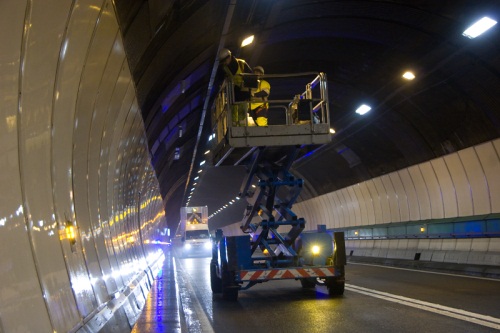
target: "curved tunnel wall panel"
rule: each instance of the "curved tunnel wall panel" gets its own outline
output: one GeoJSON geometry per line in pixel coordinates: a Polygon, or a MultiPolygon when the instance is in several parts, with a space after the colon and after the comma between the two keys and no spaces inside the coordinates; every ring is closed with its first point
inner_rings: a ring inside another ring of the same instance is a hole
{"type": "Polygon", "coordinates": [[[473,147],[457,152],[464,167],[470,189],[472,195],[473,207],[473,215],[487,214],[491,212],[491,206],[485,174],[474,148],[473,147]]]}
{"type": "Polygon", "coordinates": [[[438,182],[435,171],[430,161],[418,165],[422,175],[425,189],[428,196],[428,201],[430,204],[430,211],[432,219],[439,219],[444,218],[443,199],[441,189],[438,182]]]}
{"type": "Polygon", "coordinates": [[[419,220],[426,220],[431,219],[431,206],[428,191],[421,171],[418,165],[414,165],[416,166],[409,167],[408,170],[412,179],[415,189],[417,196],[417,202],[410,202],[410,205],[414,205],[416,204],[419,208],[419,220]]]}
{"type": "Polygon", "coordinates": [[[453,183],[456,195],[458,208],[458,216],[471,216],[474,214],[473,207],[472,194],[470,190],[470,186],[463,166],[461,162],[458,154],[451,154],[443,157],[453,183]]]}
{"type": "Polygon", "coordinates": [[[396,202],[395,204],[395,208],[399,213],[399,221],[406,221],[410,220],[408,201],[401,178],[399,172],[395,172],[388,175],[389,178],[394,188],[395,194],[395,198],[396,202]]]}
{"type": "Polygon", "coordinates": [[[125,310],[107,308],[105,304],[117,294],[145,283],[146,262],[153,267],[158,257],[157,248],[147,244],[158,237],[159,225],[165,225],[163,206],[155,173],[150,163],[143,124],[125,57],[111,1],[76,1],[63,3],[59,1],[1,1],[0,6],[0,101],[0,114],[4,121],[0,122],[0,165],[2,169],[0,188],[0,267],[9,268],[0,270],[0,329],[7,332],[75,331],[92,322],[96,331],[106,320],[90,321],[90,317],[99,315],[99,311],[121,313],[122,319],[116,325],[130,328],[139,314],[135,304],[144,304],[144,294],[136,289],[126,296],[133,305],[125,310]],[[75,226],[75,243],[66,235],[66,226],[75,226]],[[140,222],[144,247],[136,235],[140,222]]]}
{"type": "Polygon", "coordinates": [[[419,220],[420,216],[420,204],[417,198],[417,193],[412,179],[408,169],[403,169],[398,171],[398,175],[399,175],[403,186],[402,191],[405,195],[407,199],[407,204],[409,211],[409,215],[408,220],[413,221],[419,220]]]}
{"type": "Polygon", "coordinates": [[[444,159],[436,159],[431,161],[431,164],[436,176],[441,194],[443,204],[444,216],[446,218],[454,217],[458,216],[458,209],[457,204],[456,191],[453,182],[452,182],[450,173],[448,170],[444,159]]]}
{"type": "Polygon", "coordinates": [[[387,201],[390,219],[394,221],[400,221],[400,216],[398,206],[398,202],[396,193],[392,183],[390,179],[387,175],[384,175],[380,177],[383,187],[387,201]]]}
{"type": "Polygon", "coordinates": [[[498,163],[499,155],[492,143],[476,146],[475,149],[480,163],[484,172],[485,177],[487,185],[488,195],[490,199],[491,211],[500,211],[500,163],[498,163]]]}
{"type": "Polygon", "coordinates": [[[58,331],[68,331],[80,319],[62,251],[62,245],[56,241],[58,236],[55,217],[55,205],[53,201],[51,167],[51,132],[55,79],[62,41],[62,37],[71,3],[57,4],[54,0],[47,3],[31,2],[26,13],[26,28],[23,40],[24,50],[22,57],[22,65],[21,94],[19,104],[21,112],[18,119],[20,131],[19,137],[20,167],[24,206],[27,217],[27,221],[35,263],[47,308],[54,329],[58,331]],[[43,19],[51,16],[50,20],[43,19]]]}
{"type": "Polygon", "coordinates": [[[23,201],[19,171],[18,112],[18,87],[21,79],[20,75],[21,43],[23,31],[26,2],[20,1],[21,6],[4,2],[0,3],[0,34],[2,42],[0,46],[0,115],[5,120],[0,123],[0,136],[2,144],[0,146],[0,164],[2,168],[0,187],[1,198],[0,203],[0,267],[5,268],[0,271],[0,294],[2,298],[0,305],[0,327],[5,330],[15,330],[33,331],[37,328],[48,331],[52,328],[43,298],[38,296],[42,294],[40,284],[38,280],[28,235],[26,231],[25,214],[23,208],[23,201]],[[20,299],[26,300],[24,304],[16,301],[20,299]],[[25,318],[34,318],[30,323],[25,318]],[[6,38],[11,34],[16,38],[6,38]]]}

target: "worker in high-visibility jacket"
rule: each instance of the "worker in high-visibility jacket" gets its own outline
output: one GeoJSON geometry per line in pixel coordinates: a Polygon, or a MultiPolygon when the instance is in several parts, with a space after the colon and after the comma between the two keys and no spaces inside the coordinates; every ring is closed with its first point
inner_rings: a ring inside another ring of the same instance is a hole
{"type": "MultiPolygon", "coordinates": [[[[252,95],[252,102],[250,108],[250,114],[254,121],[257,126],[268,126],[268,104],[267,100],[270,93],[270,84],[265,80],[259,78],[258,83],[257,89],[253,89],[251,93],[252,95]]],[[[264,70],[262,66],[257,66],[253,68],[253,73],[259,76],[264,74],[264,70]]]]}
{"type": "MultiPolygon", "coordinates": [[[[249,101],[250,97],[250,91],[248,88],[244,88],[242,73],[253,73],[250,67],[244,59],[239,59],[233,56],[230,50],[223,48],[219,53],[219,61],[226,78],[232,81],[234,86],[234,101],[236,102],[249,101]]],[[[248,111],[248,103],[239,103],[232,106],[232,126],[244,126],[248,111]]]]}

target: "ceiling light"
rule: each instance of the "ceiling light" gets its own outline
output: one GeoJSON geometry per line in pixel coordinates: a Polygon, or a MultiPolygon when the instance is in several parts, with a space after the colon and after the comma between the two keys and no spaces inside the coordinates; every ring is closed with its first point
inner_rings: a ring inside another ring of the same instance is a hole
{"type": "Polygon", "coordinates": [[[194,180],[198,180],[199,178],[199,176],[198,176],[194,178],[194,180]]]}
{"type": "Polygon", "coordinates": [[[402,76],[403,78],[407,80],[411,80],[415,79],[415,75],[410,71],[406,71],[402,76]]]}
{"type": "Polygon", "coordinates": [[[201,163],[200,161],[200,166],[204,165],[206,161],[204,159],[201,163]]]}
{"type": "Polygon", "coordinates": [[[367,105],[363,104],[355,111],[355,112],[361,115],[363,115],[370,111],[371,109],[371,107],[367,105]]]}
{"type": "Polygon", "coordinates": [[[487,17],[484,17],[478,21],[465,30],[462,34],[462,35],[471,39],[477,37],[485,32],[495,25],[496,25],[497,22],[487,17]]]}
{"type": "Polygon", "coordinates": [[[210,153],[210,150],[208,150],[203,154],[208,155],[206,154],[210,153]]]}
{"type": "Polygon", "coordinates": [[[202,172],[202,169],[201,169],[197,172],[200,173],[202,172]]]}
{"type": "Polygon", "coordinates": [[[252,35],[247,37],[242,41],[241,46],[242,47],[244,47],[252,43],[254,39],[254,35],[252,35]]]}
{"type": "Polygon", "coordinates": [[[329,132],[331,133],[329,134],[334,134],[335,132],[336,131],[332,128],[330,128],[329,132]]]}

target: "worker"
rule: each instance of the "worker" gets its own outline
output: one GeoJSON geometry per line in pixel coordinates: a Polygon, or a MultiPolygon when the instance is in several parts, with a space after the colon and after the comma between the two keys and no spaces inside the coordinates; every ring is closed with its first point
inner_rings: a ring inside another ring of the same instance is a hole
{"type": "MultiPolygon", "coordinates": [[[[243,59],[239,59],[232,55],[231,51],[223,47],[219,53],[219,62],[225,75],[225,77],[233,82],[234,90],[234,101],[236,102],[249,101],[250,97],[250,92],[248,88],[244,88],[242,73],[252,73],[251,67],[243,59]]],[[[248,110],[248,103],[239,103],[232,106],[232,118],[233,126],[245,126],[246,117],[248,110]]]]}
{"type": "MultiPolygon", "coordinates": [[[[267,99],[270,93],[270,84],[265,80],[259,78],[258,83],[257,89],[252,89],[252,102],[250,108],[251,109],[250,114],[254,121],[257,126],[268,126],[268,106],[267,99]]],[[[264,70],[262,66],[257,66],[253,68],[253,73],[259,76],[264,75],[264,70]]]]}

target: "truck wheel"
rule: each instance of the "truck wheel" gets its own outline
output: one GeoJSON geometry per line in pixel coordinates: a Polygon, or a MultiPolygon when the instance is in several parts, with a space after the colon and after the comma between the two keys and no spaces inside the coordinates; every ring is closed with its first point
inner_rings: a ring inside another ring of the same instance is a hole
{"type": "Polygon", "coordinates": [[[217,276],[217,272],[216,272],[218,264],[214,262],[211,262],[210,265],[211,288],[213,293],[221,293],[222,291],[222,280],[217,276]]]}
{"type": "Polygon", "coordinates": [[[305,278],[300,280],[302,287],[302,288],[309,289],[314,288],[316,284],[315,282],[309,279],[305,278]]]}
{"type": "Polygon", "coordinates": [[[222,276],[222,295],[223,299],[230,301],[237,301],[238,295],[239,285],[235,284],[234,281],[234,272],[232,272],[223,267],[222,276]]]}
{"type": "Polygon", "coordinates": [[[338,281],[337,279],[333,278],[329,278],[326,282],[329,295],[332,296],[340,296],[344,294],[345,282],[343,281],[338,281]]]}

